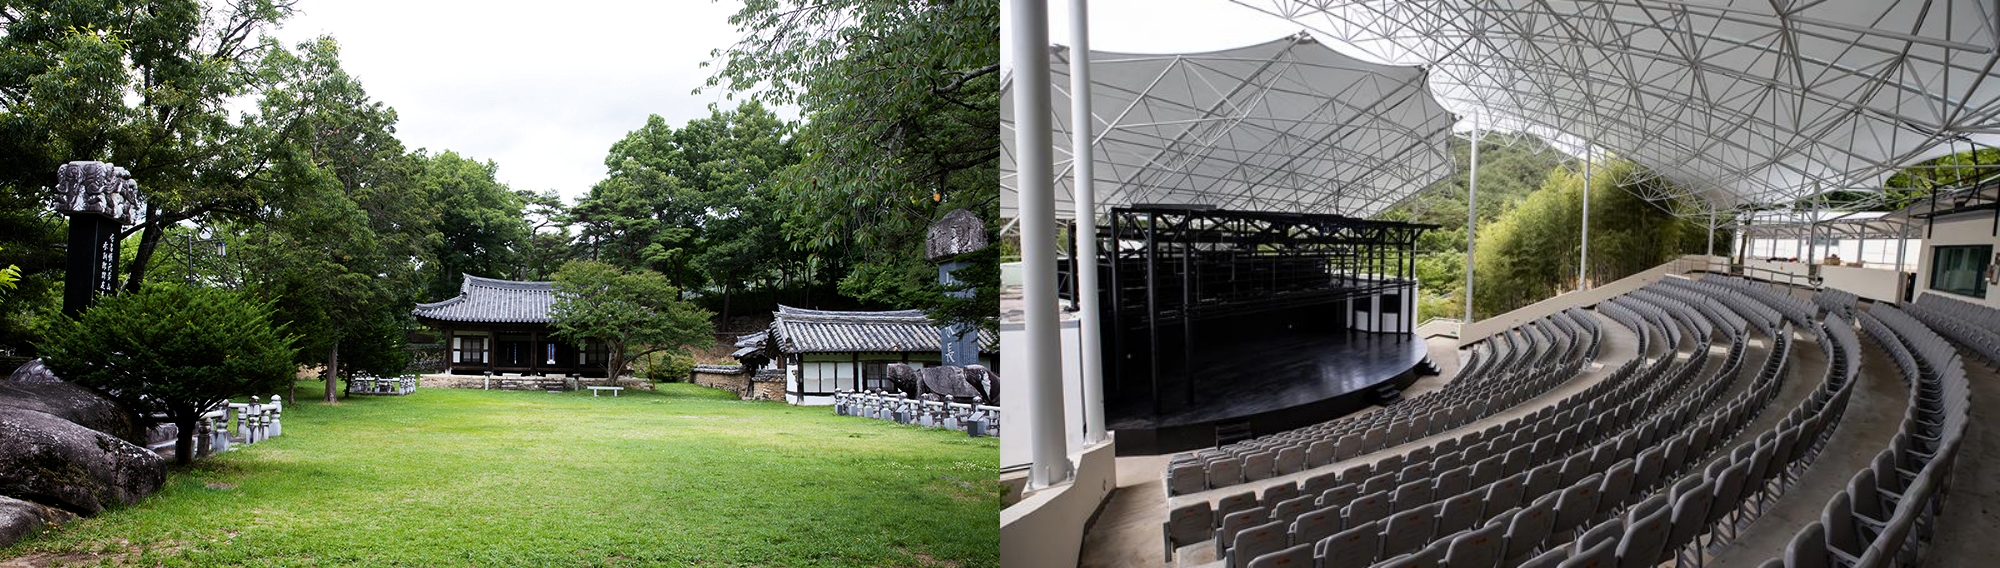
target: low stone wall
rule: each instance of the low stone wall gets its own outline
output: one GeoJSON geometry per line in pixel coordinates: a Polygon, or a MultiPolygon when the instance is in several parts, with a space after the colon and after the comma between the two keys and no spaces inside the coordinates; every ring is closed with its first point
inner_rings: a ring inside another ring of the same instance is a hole
{"type": "MultiPolygon", "coordinates": [[[[490,380],[484,375],[429,374],[420,376],[419,388],[444,388],[506,390],[577,390],[583,386],[607,386],[607,379],[597,378],[510,376],[493,376],[490,380]]],[[[656,390],[651,381],[629,377],[618,379],[616,386],[637,390],[656,390]]]]}
{"type": "Polygon", "coordinates": [[[725,390],[736,393],[740,396],[748,392],[748,386],[750,382],[750,377],[741,366],[696,365],[691,372],[690,382],[700,386],[725,390]]]}
{"type": "Polygon", "coordinates": [[[753,391],[745,400],[785,401],[785,375],[782,371],[772,370],[765,370],[757,373],[751,380],[753,391]]]}

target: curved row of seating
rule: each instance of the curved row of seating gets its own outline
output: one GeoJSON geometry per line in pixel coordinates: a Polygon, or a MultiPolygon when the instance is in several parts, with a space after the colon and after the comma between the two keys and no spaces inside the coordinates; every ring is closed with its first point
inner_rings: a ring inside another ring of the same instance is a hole
{"type": "Polygon", "coordinates": [[[1176,455],[1165,472],[1168,496],[1181,495],[1304,471],[1429,436],[1484,418],[1524,402],[1576,377],[1596,350],[1603,334],[1595,319],[1575,309],[1548,317],[1504,334],[1484,350],[1479,350],[1460,377],[1440,389],[1366,415],[1352,416],[1207,450],[1176,455]]]}
{"type": "Polygon", "coordinates": [[[1951,484],[1953,468],[1969,422],[1970,392],[1963,363],[1950,343],[1922,321],[1892,306],[1878,305],[1858,317],[1861,326],[1895,362],[1909,395],[1904,418],[1887,448],[1878,453],[1869,466],[1856,472],[1845,488],[1830,498],[1819,519],[1796,533],[1786,549],[1782,565],[1790,568],[1919,566],[1951,484]]]}
{"type": "Polygon", "coordinates": [[[2000,310],[1947,297],[1937,293],[1926,293],[1919,297],[1915,303],[1907,306],[1907,313],[1924,323],[1932,330],[1969,349],[1994,365],[2000,365],[2000,310]]]}
{"type": "MultiPolygon", "coordinates": [[[[1384,496],[1346,482],[1315,496],[1310,492],[1276,503],[1289,511],[1266,523],[1272,513],[1255,506],[1287,493],[1285,485],[1272,488],[1261,501],[1248,494],[1223,499],[1211,514],[1205,502],[1174,510],[1166,527],[1169,552],[1186,537],[1175,534],[1183,522],[1195,535],[1208,525],[1202,517],[1222,520],[1214,535],[1229,564],[1321,558],[1331,565],[1367,565],[1371,560],[1411,554],[1398,562],[1450,557],[1450,566],[1492,566],[1480,554],[1517,559],[1572,540],[1586,523],[1606,518],[1707,453],[1749,421],[1772,396],[1785,364],[1789,333],[1772,333],[1774,349],[1751,387],[1725,405],[1716,405],[1740,369],[1747,318],[1721,316],[1726,312],[1712,302],[1690,305],[1672,297],[1686,293],[1657,289],[1600,304],[1599,311],[1633,330],[1644,344],[1654,332],[1677,343],[1683,327],[1700,340],[1692,356],[1683,360],[1672,354],[1642,367],[1643,357],[1635,357],[1607,379],[1532,416],[1574,420],[1578,409],[1588,418],[1578,422],[1554,422],[1563,429],[1550,436],[1522,438],[1520,432],[1480,442],[1491,454],[1495,443],[1512,444],[1503,457],[1488,457],[1473,465],[1469,490],[1448,473],[1431,485],[1405,484],[1384,496]],[[1707,338],[1717,319],[1731,326],[1731,352],[1722,368],[1703,382],[1691,380],[1707,363],[1707,338]],[[1324,539],[1332,511],[1338,505],[1340,532],[1324,539]],[[1314,505],[1321,508],[1299,514],[1285,527],[1286,516],[1314,505]],[[1715,407],[1690,426],[1696,410],[1715,407]],[[1452,549],[1462,541],[1469,543],[1463,553],[1452,549]]],[[[1466,436],[1478,436],[1526,422],[1512,422],[1466,436]]],[[[1336,482],[1358,478],[1345,472],[1336,482]]]]}

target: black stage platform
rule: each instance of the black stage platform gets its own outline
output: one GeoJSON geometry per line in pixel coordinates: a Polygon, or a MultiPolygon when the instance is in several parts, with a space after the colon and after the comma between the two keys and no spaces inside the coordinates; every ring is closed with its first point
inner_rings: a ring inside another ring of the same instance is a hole
{"type": "Polygon", "coordinates": [[[1140,396],[1107,401],[1108,428],[1117,431],[1119,455],[1151,455],[1211,447],[1218,443],[1218,430],[1258,436],[1334,419],[1371,406],[1374,390],[1386,384],[1398,391],[1414,383],[1421,374],[1431,374],[1425,341],[1413,334],[1338,330],[1290,329],[1279,333],[1242,334],[1211,338],[1192,359],[1185,406],[1158,403],[1140,396]]]}

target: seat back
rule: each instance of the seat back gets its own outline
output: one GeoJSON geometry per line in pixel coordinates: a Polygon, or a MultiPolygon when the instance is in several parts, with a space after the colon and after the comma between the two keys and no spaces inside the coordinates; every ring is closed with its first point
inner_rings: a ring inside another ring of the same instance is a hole
{"type": "Polygon", "coordinates": [[[1790,568],[1832,568],[1833,564],[1829,554],[1823,525],[1818,522],[1810,522],[1794,536],[1787,546],[1785,553],[1785,567],[1790,568]]]}
{"type": "Polygon", "coordinates": [[[1559,568],[1612,568],[1616,562],[1616,557],[1614,551],[1616,543],[1611,541],[1604,541],[1590,548],[1578,552],[1559,564],[1559,568]]]}
{"type": "Polygon", "coordinates": [[[1670,508],[1660,507],[1632,522],[1627,524],[1616,551],[1620,568],[1640,568],[1654,566],[1663,555],[1670,530],[1670,508]]]}
{"type": "Polygon", "coordinates": [[[1380,520],[1386,518],[1391,511],[1387,492],[1377,492],[1363,495],[1357,498],[1346,506],[1342,511],[1343,527],[1352,528],[1361,524],[1380,520]]]}
{"type": "Polygon", "coordinates": [[[1475,527],[1479,523],[1484,507],[1484,500],[1481,494],[1475,492],[1461,494],[1445,500],[1440,509],[1437,533],[1441,535],[1450,534],[1475,527]]]}
{"type": "Polygon", "coordinates": [[[1232,546],[1237,534],[1247,528],[1272,522],[1269,516],[1269,509],[1262,507],[1256,507],[1251,509],[1231,513],[1223,517],[1221,524],[1215,533],[1216,543],[1216,549],[1219,553],[1232,546]]]}
{"type": "Polygon", "coordinates": [[[1341,530],[1341,519],[1339,510],[1334,508],[1322,508],[1302,514],[1293,522],[1290,528],[1293,544],[1312,544],[1335,534],[1341,530]]]}
{"type": "Polygon", "coordinates": [[[1228,564],[1229,568],[1246,568],[1250,562],[1258,557],[1282,550],[1289,545],[1289,527],[1287,523],[1279,522],[1270,522],[1244,528],[1234,536],[1232,545],[1227,552],[1228,564]]]}
{"type": "Polygon", "coordinates": [[[1213,512],[1208,502],[1198,502],[1193,504],[1173,509],[1163,527],[1169,559],[1174,550],[1209,538],[1215,522],[1213,512]]]}
{"type": "Polygon", "coordinates": [[[1435,528],[1438,505],[1431,504],[1392,515],[1384,526],[1382,549],[1378,554],[1382,557],[1391,557],[1415,551],[1430,540],[1435,528]]]}
{"type": "Polygon", "coordinates": [[[1510,561],[1525,558],[1542,544],[1547,538],[1554,520],[1554,500],[1553,496],[1540,499],[1522,509],[1512,520],[1507,531],[1507,548],[1504,556],[1510,561]]]}
{"type": "Polygon", "coordinates": [[[1451,540],[1445,558],[1445,564],[1453,568],[1494,568],[1499,562],[1504,551],[1504,527],[1497,525],[1490,525],[1485,527],[1467,532],[1451,540]]]}
{"type": "Polygon", "coordinates": [[[1248,568],[1314,568],[1316,563],[1313,552],[1313,546],[1310,542],[1289,547],[1282,550],[1257,557],[1248,564],[1248,568]]]}
{"type": "Polygon", "coordinates": [[[1372,565],[1380,548],[1381,536],[1380,522],[1370,521],[1353,526],[1315,544],[1315,556],[1323,560],[1323,568],[1363,568],[1372,565]]]}

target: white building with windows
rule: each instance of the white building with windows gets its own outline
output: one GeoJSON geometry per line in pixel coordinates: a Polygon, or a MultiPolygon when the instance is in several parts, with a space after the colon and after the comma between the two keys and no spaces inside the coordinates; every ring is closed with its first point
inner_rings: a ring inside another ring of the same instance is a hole
{"type": "MultiPolygon", "coordinates": [[[[871,311],[826,311],[780,306],[768,330],[740,338],[735,356],[751,369],[774,369],[785,373],[785,401],[800,405],[831,405],[835,392],[863,390],[894,390],[887,377],[887,364],[904,363],[916,369],[941,364],[940,329],[919,310],[871,311]]],[[[997,371],[997,336],[982,330],[979,334],[980,364],[997,371]]]]}

